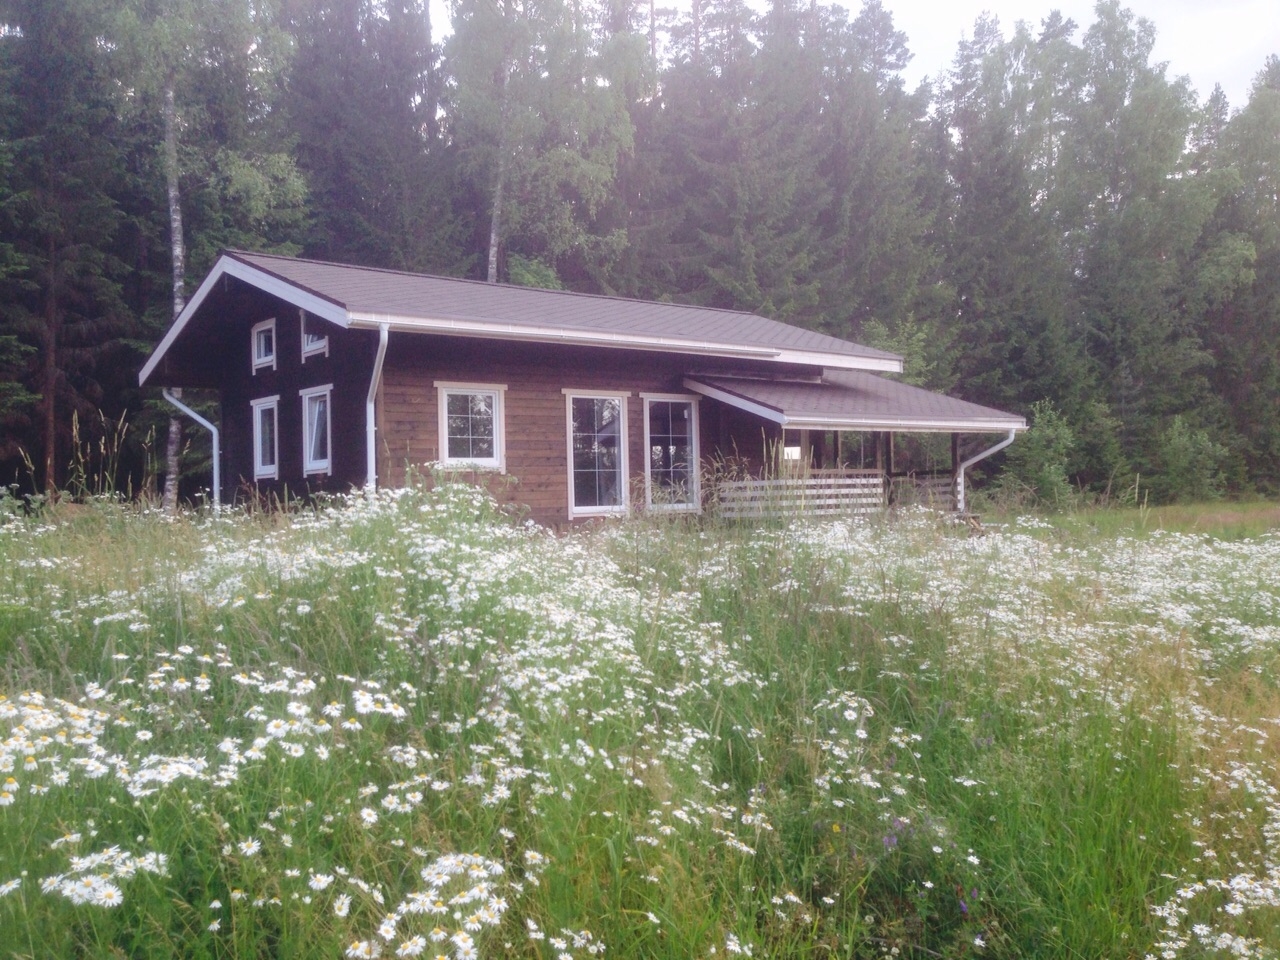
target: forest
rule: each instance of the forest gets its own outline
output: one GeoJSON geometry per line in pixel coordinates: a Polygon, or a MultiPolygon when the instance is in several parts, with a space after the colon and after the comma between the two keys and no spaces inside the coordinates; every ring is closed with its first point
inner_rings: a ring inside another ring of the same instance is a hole
{"type": "Polygon", "coordinates": [[[1071,491],[1102,495],[1141,487],[1158,500],[1280,490],[1280,56],[1261,62],[1246,103],[1230,104],[1220,88],[1200,92],[1151,57],[1157,26],[1106,0],[1083,25],[1052,11],[1017,25],[980,17],[945,72],[910,90],[901,77],[912,48],[879,0],[852,11],[811,0],[774,0],[762,14],[741,0],[698,0],[680,13],[637,0],[452,0],[449,24],[433,24],[422,0],[0,0],[0,483],[45,490],[83,480],[87,457],[134,490],[156,474],[170,411],[136,384],[136,371],[221,248],[242,248],[479,279],[745,309],[906,355],[909,381],[1033,418],[1021,457],[1054,459],[1071,491]]]}

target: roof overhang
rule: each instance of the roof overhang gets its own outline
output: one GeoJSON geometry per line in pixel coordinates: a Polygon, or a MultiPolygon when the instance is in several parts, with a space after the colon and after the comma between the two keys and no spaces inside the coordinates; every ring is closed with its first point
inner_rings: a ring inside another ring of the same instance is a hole
{"type": "Polygon", "coordinates": [[[703,356],[758,359],[763,361],[828,367],[838,369],[900,372],[902,365],[900,360],[862,357],[851,357],[769,347],[754,347],[714,341],[616,333],[592,333],[560,327],[498,322],[487,320],[406,316],[354,312],[349,314],[351,328],[376,329],[386,323],[393,332],[411,332],[532,342],[632,349],[703,356]]]}
{"type": "Polygon", "coordinates": [[[1013,415],[991,416],[934,417],[886,413],[864,414],[852,411],[846,414],[818,413],[796,405],[789,409],[687,376],[682,383],[686,389],[755,415],[788,429],[908,432],[1000,433],[1025,430],[1027,426],[1024,418],[1013,415]]]}
{"type": "Polygon", "coordinates": [[[856,371],[902,372],[902,359],[891,355],[874,357],[767,346],[749,346],[738,343],[693,338],[587,331],[562,326],[515,323],[487,318],[444,317],[424,315],[395,315],[350,310],[347,305],[224,252],[139,372],[139,384],[144,384],[220,282],[232,277],[341,327],[377,330],[385,325],[393,332],[486,338],[515,341],[654,351],[699,356],[751,359],[772,363],[804,365],[856,371]]]}

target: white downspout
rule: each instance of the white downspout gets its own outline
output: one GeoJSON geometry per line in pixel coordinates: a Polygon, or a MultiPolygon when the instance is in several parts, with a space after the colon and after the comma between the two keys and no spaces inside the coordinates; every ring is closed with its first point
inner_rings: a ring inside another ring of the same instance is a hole
{"type": "Polygon", "coordinates": [[[376,446],[376,398],[381,379],[382,372],[389,336],[389,324],[383,322],[379,327],[379,339],[366,405],[366,489],[373,490],[377,487],[376,446]]]}
{"type": "Polygon", "coordinates": [[[956,508],[958,513],[964,513],[966,508],[965,471],[974,464],[992,455],[1010,445],[1015,440],[1017,429],[1011,429],[1007,437],[989,448],[963,461],[957,469],[955,481],[956,489],[956,508]]]}
{"type": "Polygon", "coordinates": [[[218,428],[199,414],[176,398],[168,388],[164,388],[161,393],[167,401],[210,432],[212,444],[212,467],[213,471],[212,490],[212,503],[215,513],[220,510],[221,471],[220,466],[220,436],[218,428]]]}

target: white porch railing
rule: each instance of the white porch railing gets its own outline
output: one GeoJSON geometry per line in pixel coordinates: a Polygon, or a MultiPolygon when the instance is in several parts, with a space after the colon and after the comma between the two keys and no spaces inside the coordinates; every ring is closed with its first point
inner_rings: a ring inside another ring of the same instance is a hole
{"type": "Polygon", "coordinates": [[[915,474],[907,476],[894,477],[892,481],[892,502],[896,505],[919,505],[941,510],[954,510],[956,505],[956,486],[954,476],[947,474],[915,474]]]}
{"type": "Polygon", "coordinates": [[[728,518],[752,518],[783,517],[796,515],[825,516],[875,513],[884,509],[887,503],[885,476],[880,470],[813,470],[792,477],[720,481],[715,488],[718,515],[728,518]]]}

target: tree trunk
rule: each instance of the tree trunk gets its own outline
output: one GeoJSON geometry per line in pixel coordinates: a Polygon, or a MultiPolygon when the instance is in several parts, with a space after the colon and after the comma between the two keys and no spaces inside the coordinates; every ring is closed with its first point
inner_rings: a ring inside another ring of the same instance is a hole
{"type": "Polygon", "coordinates": [[[44,457],[44,487],[46,495],[53,497],[57,494],[56,459],[56,408],[55,401],[58,369],[57,356],[59,336],[60,316],[58,305],[58,269],[56,243],[50,238],[48,245],[48,260],[49,282],[45,300],[45,322],[42,332],[43,362],[41,380],[41,389],[43,409],[44,457]]]}
{"type": "Polygon", "coordinates": [[[491,283],[497,283],[498,248],[501,236],[501,223],[506,165],[505,142],[499,156],[492,206],[488,259],[487,280],[491,283]]]}
{"type": "MultiPolygon", "coordinates": [[[[177,147],[176,112],[174,89],[171,82],[165,90],[163,111],[165,144],[164,152],[169,214],[173,288],[172,297],[173,315],[175,320],[185,306],[185,253],[180,196],[177,147]]],[[[176,512],[180,466],[179,459],[182,435],[182,423],[178,417],[169,417],[165,459],[165,480],[162,506],[166,512],[176,512]]],[[[181,390],[174,390],[175,395],[181,397],[181,390]]]]}

